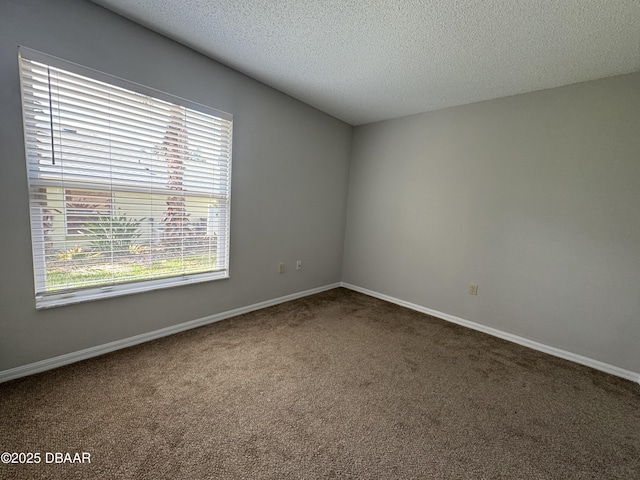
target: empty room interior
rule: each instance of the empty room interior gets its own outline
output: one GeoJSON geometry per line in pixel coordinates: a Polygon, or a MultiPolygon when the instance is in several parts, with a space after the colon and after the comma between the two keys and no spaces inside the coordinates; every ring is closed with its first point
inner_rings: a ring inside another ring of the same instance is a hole
{"type": "Polygon", "coordinates": [[[0,478],[353,478],[640,479],[640,3],[636,0],[496,1],[296,0],[1,0],[0,5],[0,222],[0,478]]]}

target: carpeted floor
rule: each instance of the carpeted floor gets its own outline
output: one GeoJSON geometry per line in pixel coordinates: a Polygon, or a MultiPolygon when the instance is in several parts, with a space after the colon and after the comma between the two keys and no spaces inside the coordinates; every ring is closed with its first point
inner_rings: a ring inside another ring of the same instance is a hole
{"type": "Polygon", "coordinates": [[[0,450],[10,452],[42,452],[40,465],[0,464],[0,479],[72,478],[77,479],[335,478],[524,479],[640,479],[640,386],[636,384],[344,289],[336,289],[51,371],[0,385],[0,450]],[[45,452],[89,452],[91,464],[46,464],[45,452]]]}

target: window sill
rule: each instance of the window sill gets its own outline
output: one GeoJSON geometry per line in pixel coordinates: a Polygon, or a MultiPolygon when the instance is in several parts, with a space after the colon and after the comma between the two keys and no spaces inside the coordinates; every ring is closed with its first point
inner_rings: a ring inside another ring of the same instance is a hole
{"type": "Polygon", "coordinates": [[[39,310],[80,303],[103,299],[116,297],[187,285],[229,278],[227,270],[220,272],[206,273],[184,277],[177,277],[133,283],[102,287],[92,288],[75,292],[56,294],[36,295],[36,309],[39,310]]]}

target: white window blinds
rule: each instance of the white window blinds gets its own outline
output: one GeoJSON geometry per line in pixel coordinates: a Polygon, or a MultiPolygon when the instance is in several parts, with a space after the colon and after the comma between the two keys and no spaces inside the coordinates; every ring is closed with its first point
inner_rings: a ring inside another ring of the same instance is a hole
{"type": "Polygon", "coordinates": [[[232,123],[230,115],[21,47],[20,62],[23,112],[30,200],[36,299],[39,308],[228,276],[232,123]]]}

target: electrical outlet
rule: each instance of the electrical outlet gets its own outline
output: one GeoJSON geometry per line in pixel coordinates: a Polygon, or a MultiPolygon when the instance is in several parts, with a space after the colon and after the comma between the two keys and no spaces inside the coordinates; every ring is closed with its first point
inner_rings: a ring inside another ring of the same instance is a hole
{"type": "Polygon", "coordinates": [[[301,260],[297,260],[296,265],[296,270],[301,270],[302,268],[302,262],[301,260]]]}
{"type": "Polygon", "coordinates": [[[478,284],[473,284],[473,283],[469,285],[468,293],[471,295],[477,295],[478,289],[478,284]]]}
{"type": "Polygon", "coordinates": [[[281,274],[285,273],[285,265],[284,263],[280,263],[278,268],[278,272],[281,274]]]}

